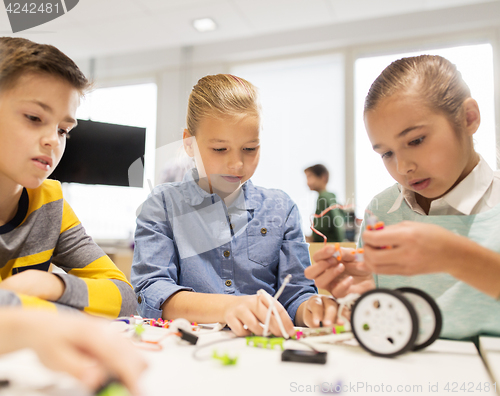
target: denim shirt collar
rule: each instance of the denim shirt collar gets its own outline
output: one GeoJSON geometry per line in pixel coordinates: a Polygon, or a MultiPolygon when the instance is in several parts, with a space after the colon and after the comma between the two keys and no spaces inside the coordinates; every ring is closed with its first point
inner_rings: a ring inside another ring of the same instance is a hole
{"type": "MultiPolygon", "coordinates": [[[[198,184],[199,178],[198,172],[196,168],[193,168],[187,171],[181,183],[181,189],[185,200],[189,205],[194,206],[200,205],[207,198],[217,197],[220,199],[217,194],[211,194],[202,189],[198,184]]],[[[253,210],[257,207],[257,203],[254,197],[255,197],[256,191],[251,181],[247,180],[241,187],[244,195],[244,200],[236,199],[233,204],[237,208],[243,210],[253,210]]]]}

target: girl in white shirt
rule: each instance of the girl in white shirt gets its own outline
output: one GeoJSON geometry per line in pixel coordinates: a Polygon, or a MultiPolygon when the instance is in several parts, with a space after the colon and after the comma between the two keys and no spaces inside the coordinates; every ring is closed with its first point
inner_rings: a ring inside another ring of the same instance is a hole
{"type": "Polygon", "coordinates": [[[328,247],[317,253],[313,259],[320,264],[306,269],[306,276],[315,280],[318,287],[325,288],[338,297],[350,292],[360,292],[376,286],[391,287],[412,286],[425,290],[436,299],[444,315],[443,336],[459,338],[486,332],[500,334],[500,302],[496,301],[500,294],[500,196],[500,173],[492,171],[483,159],[474,151],[473,136],[480,124],[480,114],[477,102],[470,95],[470,90],[453,64],[440,56],[419,56],[395,61],[385,69],[372,85],[366,98],[364,116],[367,131],[374,150],[379,153],[386,168],[397,183],[374,198],[369,208],[387,226],[382,230],[363,233],[360,241],[364,246],[364,263],[353,262],[350,254],[339,264],[328,247]],[[379,274],[374,280],[372,273],[379,274]]]}

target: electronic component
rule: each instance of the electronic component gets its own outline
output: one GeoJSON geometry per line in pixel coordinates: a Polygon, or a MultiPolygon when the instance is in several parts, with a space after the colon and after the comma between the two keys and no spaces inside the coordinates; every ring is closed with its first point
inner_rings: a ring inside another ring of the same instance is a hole
{"type": "Polygon", "coordinates": [[[198,340],[198,336],[195,335],[181,328],[178,328],[178,332],[182,335],[180,337],[181,339],[186,341],[193,345],[195,345],[196,344],[198,340]]]}
{"type": "Polygon", "coordinates": [[[316,351],[300,350],[287,349],[282,352],[281,359],[283,361],[292,362],[309,363],[322,364],[326,364],[327,352],[316,351]]]}

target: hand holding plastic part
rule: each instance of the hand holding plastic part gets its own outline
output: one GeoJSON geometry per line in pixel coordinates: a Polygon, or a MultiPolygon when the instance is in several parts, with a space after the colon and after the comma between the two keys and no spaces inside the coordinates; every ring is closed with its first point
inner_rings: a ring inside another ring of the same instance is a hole
{"type": "Polygon", "coordinates": [[[291,336],[293,333],[293,322],[285,309],[280,302],[273,299],[266,291],[258,291],[256,295],[234,296],[223,312],[224,320],[234,333],[239,336],[246,336],[252,334],[262,335],[270,307],[271,305],[271,312],[275,315],[269,315],[269,321],[268,330],[274,335],[281,336],[284,331],[291,336]],[[281,319],[281,325],[278,323],[281,319]]]}
{"type": "Polygon", "coordinates": [[[372,272],[365,266],[362,254],[363,250],[357,250],[350,248],[341,248],[342,256],[341,264],[333,255],[335,253],[333,244],[330,244],[325,247],[315,252],[313,256],[314,265],[309,266],[305,269],[304,274],[307,278],[313,280],[318,288],[326,290],[336,297],[342,297],[350,293],[362,293],[375,287],[373,279],[372,272]]]}

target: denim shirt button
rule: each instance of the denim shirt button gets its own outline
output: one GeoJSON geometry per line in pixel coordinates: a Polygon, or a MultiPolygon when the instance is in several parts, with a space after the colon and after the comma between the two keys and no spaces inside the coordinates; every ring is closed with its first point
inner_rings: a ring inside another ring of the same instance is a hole
{"type": "Polygon", "coordinates": [[[226,280],[225,284],[228,288],[229,287],[232,285],[232,281],[230,280],[226,280]]]}
{"type": "Polygon", "coordinates": [[[225,258],[229,258],[230,256],[230,252],[229,250],[225,250],[223,254],[225,258]]]}
{"type": "Polygon", "coordinates": [[[260,230],[262,235],[266,235],[267,233],[267,229],[265,228],[261,228],[261,230],[260,230]]]}
{"type": "Polygon", "coordinates": [[[137,300],[140,305],[142,302],[142,297],[140,296],[139,295],[137,300]]]}

